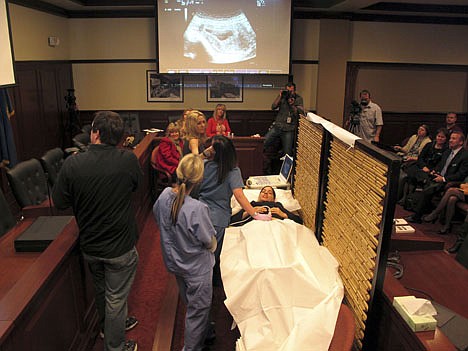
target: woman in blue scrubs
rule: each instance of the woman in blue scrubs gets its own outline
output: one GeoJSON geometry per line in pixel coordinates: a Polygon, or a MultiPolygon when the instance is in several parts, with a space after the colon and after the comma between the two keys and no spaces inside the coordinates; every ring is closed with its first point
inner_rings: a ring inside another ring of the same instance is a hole
{"type": "Polygon", "coordinates": [[[177,168],[178,183],[174,189],[169,187],[161,193],[153,208],[153,212],[160,231],[160,237],[163,257],[167,270],[175,275],[178,285],[180,294],[186,305],[184,341],[184,351],[198,351],[202,350],[209,324],[209,317],[212,299],[212,281],[213,267],[215,260],[213,253],[216,249],[215,230],[210,220],[208,206],[191,197],[190,193],[194,187],[202,181],[204,165],[201,156],[189,154],[182,158],[177,168]]]}

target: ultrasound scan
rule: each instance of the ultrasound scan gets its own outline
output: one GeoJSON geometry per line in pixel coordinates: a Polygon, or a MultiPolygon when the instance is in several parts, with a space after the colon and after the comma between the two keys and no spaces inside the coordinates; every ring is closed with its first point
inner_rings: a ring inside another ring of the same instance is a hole
{"type": "Polygon", "coordinates": [[[211,16],[197,11],[187,28],[184,34],[184,56],[195,60],[200,55],[206,55],[212,63],[219,64],[223,64],[239,62],[251,59],[256,57],[256,34],[244,13],[240,12],[230,17],[222,16],[211,16]]]}

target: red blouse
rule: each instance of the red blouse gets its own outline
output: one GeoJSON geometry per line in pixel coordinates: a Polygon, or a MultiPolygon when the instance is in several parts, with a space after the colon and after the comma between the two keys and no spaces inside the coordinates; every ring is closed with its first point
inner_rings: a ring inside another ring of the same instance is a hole
{"type": "MultiPolygon", "coordinates": [[[[173,140],[167,137],[161,139],[158,149],[154,149],[152,154],[151,163],[159,168],[167,171],[171,174],[173,174],[177,168],[181,155],[178,150],[173,140]]],[[[183,140],[179,139],[177,143],[180,147],[181,151],[183,147],[183,140]]]]}
{"type": "Polygon", "coordinates": [[[231,130],[227,119],[225,118],[219,123],[216,121],[214,117],[210,117],[207,123],[206,131],[207,137],[211,137],[215,135],[220,134],[227,136],[227,134],[231,132],[231,130]],[[218,124],[222,125],[225,127],[225,131],[221,133],[217,131],[217,126],[218,124]]]}

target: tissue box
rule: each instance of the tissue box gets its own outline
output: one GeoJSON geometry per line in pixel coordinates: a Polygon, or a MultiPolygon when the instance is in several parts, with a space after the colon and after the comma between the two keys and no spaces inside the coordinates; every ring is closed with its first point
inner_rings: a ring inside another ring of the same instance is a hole
{"type": "Polygon", "coordinates": [[[407,323],[413,331],[417,332],[422,331],[428,331],[435,330],[437,323],[436,319],[432,316],[426,316],[410,315],[404,306],[404,301],[409,298],[413,299],[415,296],[403,296],[399,297],[394,297],[393,304],[395,308],[407,323]]]}

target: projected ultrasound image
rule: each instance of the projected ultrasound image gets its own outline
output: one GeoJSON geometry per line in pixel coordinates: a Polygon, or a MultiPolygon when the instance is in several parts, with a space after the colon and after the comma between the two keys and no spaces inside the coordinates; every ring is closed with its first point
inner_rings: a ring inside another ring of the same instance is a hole
{"type": "Polygon", "coordinates": [[[256,57],[256,34],[245,14],[241,12],[229,17],[214,17],[201,13],[197,12],[190,22],[184,34],[184,56],[193,59],[202,54],[208,55],[211,63],[222,64],[239,62],[251,59],[256,57]]]}

